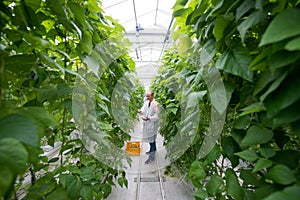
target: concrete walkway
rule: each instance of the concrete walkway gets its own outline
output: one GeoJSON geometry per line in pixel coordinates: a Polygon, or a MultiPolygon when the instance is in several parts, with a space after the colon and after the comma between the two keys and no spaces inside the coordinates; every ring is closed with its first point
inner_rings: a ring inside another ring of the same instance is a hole
{"type": "MultiPolygon", "coordinates": [[[[126,177],[128,181],[128,188],[122,188],[118,185],[113,189],[111,195],[107,198],[110,200],[178,200],[190,200],[194,199],[192,193],[192,189],[187,184],[183,182],[178,179],[170,177],[164,175],[164,168],[168,162],[165,158],[166,152],[163,146],[163,138],[158,134],[157,143],[157,150],[156,157],[155,161],[145,166],[145,161],[149,157],[144,153],[149,150],[149,144],[142,142],[141,145],[141,154],[138,156],[132,156],[132,165],[126,169],[126,177]]],[[[131,141],[141,141],[142,133],[142,121],[136,122],[134,130],[131,134],[131,141]]]]}
{"type": "MultiPolygon", "coordinates": [[[[166,151],[163,145],[164,138],[158,135],[156,142],[157,142],[157,152],[155,161],[147,165],[144,163],[149,156],[145,154],[149,149],[149,144],[147,143],[141,142],[141,154],[138,156],[132,156],[132,166],[127,166],[126,173],[126,177],[128,181],[128,188],[122,188],[117,184],[113,189],[111,195],[107,198],[110,200],[177,200],[190,200],[194,199],[192,194],[193,192],[191,186],[176,178],[169,177],[164,175],[164,168],[169,165],[169,161],[165,157],[166,151]]],[[[151,83],[151,79],[158,73],[158,66],[153,64],[149,64],[141,66],[137,66],[137,76],[147,91],[151,83]]],[[[135,122],[134,129],[131,134],[131,141],[141,141],[142,135],[142,120],[135,122]]]]}

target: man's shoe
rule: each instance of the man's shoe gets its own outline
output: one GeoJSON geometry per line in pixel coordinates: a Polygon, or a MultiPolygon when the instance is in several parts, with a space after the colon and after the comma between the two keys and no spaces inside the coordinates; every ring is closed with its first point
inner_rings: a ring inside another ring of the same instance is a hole
{"type": "Polygon", "coordinates": [[[145,162],[145,164],[149,164],[154,161],[150,159],[147,159],[145,162]]]}

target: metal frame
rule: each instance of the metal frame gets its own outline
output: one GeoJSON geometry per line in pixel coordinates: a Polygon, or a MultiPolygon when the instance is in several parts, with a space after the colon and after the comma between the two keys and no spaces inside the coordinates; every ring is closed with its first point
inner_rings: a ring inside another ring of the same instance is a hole
{"type": "MultiPolygon", "coordinates": [[[[164,51],[168,46],[173,44],[171,35],[172,33],[171,28],[173,23],[173,19],[171,13],[171,7],[169,8],[170,12],[168,12],[162,7],[165,2],[159,0],[155,1],[135,0],[103,0],[103,3],[107,3],[107,6],[104,6],[104,11],[109,10],[113,11],[117,7],[126,11],[132,12],[134,13],[128,13],[124,12],[126,18],[119,19],[119,23],[122,25],[125,25],[121,23],[129,23],[134,26],[126,27],[125,37],[128,38],[132,45],[130,48],[130,54],[134,60],[137,64],[147,62],[159,63],[164,51]],[[143,27],[145,18],[150,16],[154,19],[151,27],[143,27]],[[146,11],[142,12],[141,10],[145,10],[145,7],[141,7],[144,3],[151,4],[153,6],[146,11]],[[159,21],[163,18],[166,22],[166,19],[170,19],[168,23],[160,24],[159,21]]],[[[115,18],[113,12],[111,17],[115,18]]],[[[116,12],[118,11],[115,11],[115,14],[121,14],[116,12]]],[[[172,3],[172,1],[168,0],[168,1],[172,3]]],[[[176,2],[173,0],[173,4],[176,2]]]]}

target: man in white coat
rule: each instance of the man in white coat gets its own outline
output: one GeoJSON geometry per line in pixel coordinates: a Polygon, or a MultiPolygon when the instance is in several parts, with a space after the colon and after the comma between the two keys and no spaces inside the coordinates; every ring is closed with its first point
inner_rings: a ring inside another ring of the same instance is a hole
{"type": "Polygon", "coordinates": [[[150,150],[145,153],[149,155],[149,157],[145,162],[145,164],[148,164],[155,160],[156,144],[156,140],[158,129],[158,123],[159,117],[158,115],[159,111],[158,104],[154,99],[154,93],[151,91],[147,91],[146,96],[147,100],[144,103],[143,107],[137,112],[141,115],[142,115],[143,123],[143,141],[148,142],[150,145],[150,150]]]}

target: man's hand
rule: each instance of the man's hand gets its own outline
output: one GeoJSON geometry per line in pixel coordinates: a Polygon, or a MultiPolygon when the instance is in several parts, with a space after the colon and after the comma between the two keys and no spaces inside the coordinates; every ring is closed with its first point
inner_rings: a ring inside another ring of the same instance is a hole
{"type": "Polygon", "coordinates": [[[149,121],[151,119],[148,117],[143,117],[142,119],[145,121],[149,121]]]}

